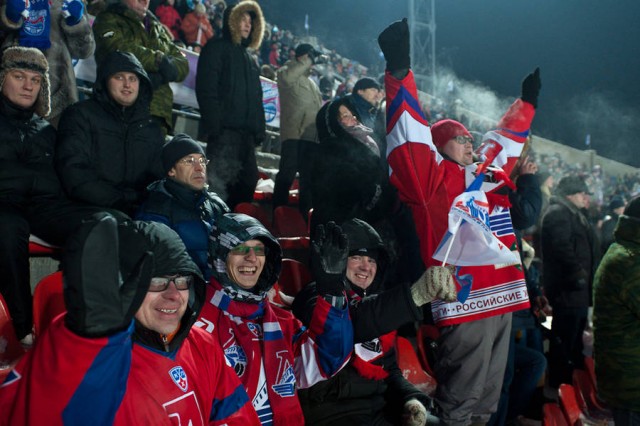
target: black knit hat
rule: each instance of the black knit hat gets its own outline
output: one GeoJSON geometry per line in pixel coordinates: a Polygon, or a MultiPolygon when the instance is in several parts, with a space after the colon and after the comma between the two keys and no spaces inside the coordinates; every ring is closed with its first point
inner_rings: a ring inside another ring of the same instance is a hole
{"type": "Polygon", "coordinates": [[[322,53],[318,51],[310,44],[306,43],[302,43],[297,46],[295,50],[295,57],[297,58],[307,54],[312,58],[321,54],[322,53]]]}
{"type": "Polygon", "coordinates": [[[359,89],[360,90],[365,90],[370,88],[374,88],[379,91],[381,87],[377,81],[372,78],[368,77],[364,77],[362,78],[356,82],[352,90],[352,93],[357,93],[359,89]]]}
{"type": "Polygon", "coordinates": [[[162,152],[162,162],[165,173],[168,173],[180,159],[190,154],[200,154],[204,156],[205,153],[201,145],[190,137],[189,135],[178,133],[173,137],[171,141],[164,145],[162,152]]]}
{"type": "Polygon", "coordinates": [[[563,176],[557,186],[556,190],[556,194],[562,196],[566,196],[576,194],[582,192],[589,194],[591,194],[583,178],[576,176],[563,176]]]}

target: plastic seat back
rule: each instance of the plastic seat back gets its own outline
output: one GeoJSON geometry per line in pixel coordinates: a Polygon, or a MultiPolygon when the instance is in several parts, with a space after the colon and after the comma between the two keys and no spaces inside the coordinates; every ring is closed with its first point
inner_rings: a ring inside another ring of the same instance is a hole
{"type": "Polygon", "coordinates": [[[261,222],[271,233],[272,231],[271,221],[267,211],[262,207],[258,205],[251,203],[247,202],[243,202],[236,205],[234,209],[234,213],[240,213],[245,214],[254,218],[261,222]]]}
{"type": "Polygon", "coordinates": [[[12,320],[5,301],[0,293],[0,384],[2,383],[15,364],[25,352],[16,335],[12,320]]]}
{"type": "Polygon", "coordinates": [[[547,403],[543,405],[543,426],[568,426],[567,421],[559,405],[555,403],[547,403]]]}
{"type": "Polygon", "coordinates": [[[274,210],[273,221],[273,229],[276,237],[308,237],[308,227],[301,213],[295,208],[287,206],[279,206],[274,210]]]}
{"type": "Polygon", "coordinates": [[[562,383],[559,388],[559,394],[560,404],[568,424],[571,426],[581,425],[582,421],[583,413],[578,401],[575,389],[572,385],[562,383]]]}
{"type": "Polygon", "coordinates": [[[66,311],[63,293],[63,283],[62,272],[59,271],[46,276],[38,282],[34,291],[33,304],[34,334],[40,337],[56,316],[66,311]]]}
{"type": "Polygon", "coordinates": [[[311,273],[305,264],[292,259],[282,259],[282,268],[278,282],[280,290],[287,296],[295,297],[301,289],[312,281],[312,277],[311,273]]]}
{"type": "Polygon", "coordinates": [[[584,370],[575,369],[573,372],[572,381],[574,387],[576,391],[576,395],[579,403],[585,413],[586,413],[591,417],[598,419],[612,419],[612,414],[603,401],[598,398],[595,386],[594,387],[588,372],[584,370]]]}
{"type": "Polygon", "coordinates": [[[410,341],[404,337],[398,336],[396,339],[396,353],[398,366],[402,372],[404,377],[421,391],[431,396],[434,394],[437,384],[435,379],[424,371],[421,365],[415,350],[410,341]]]}

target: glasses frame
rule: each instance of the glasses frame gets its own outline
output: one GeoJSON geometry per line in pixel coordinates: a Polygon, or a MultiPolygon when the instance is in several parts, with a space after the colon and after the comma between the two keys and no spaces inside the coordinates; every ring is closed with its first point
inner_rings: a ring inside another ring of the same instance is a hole
{"type": "Polygon", "coordinates": [[[182,163],[192,167],[194,167],[196,163],[198,163],[203,167],[207,167],[207,166],[210,162],[210,160],[204,157],[200,158],[197,158],[190,156],[177,161],[180,163],[182,163]]]}
{"type": "Polygon", "coordinates": [[[468,136],[460,135],[458,135],[451,139],[455,140],[455,142],[461,145],[463,145],[467,143],[469,143],[473,145],[474,140],[468,136]]]}
{"type": "Polygon", "coordinates": [[[247,256],[252,250],[256,257],[262,257],[266,256],[267,252],[267,247],[263,245],[261,246],[249,246],[242,244],[234,247],[230,250],[230,254],[241,256],[247,256]]]}
{"type": "Polygon", "coordinates": [[[176,275],[169,277],[152,277],[151,280],[148,291],[157,293],[162,292],[168,289],[171,282],[173,282],[177,290],[183,291],[189,289],[193,283],[194,280],[192,275],[176,275]],[[162,282],[163,287],[160,290],[157,285],[154,287],[153,281],[162,282]],[[184,278],[187,281],[183,281],[184,278]]]}

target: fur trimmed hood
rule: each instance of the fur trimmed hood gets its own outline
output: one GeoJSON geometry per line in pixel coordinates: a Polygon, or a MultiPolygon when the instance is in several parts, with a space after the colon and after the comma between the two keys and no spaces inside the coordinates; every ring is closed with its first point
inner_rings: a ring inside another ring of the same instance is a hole
{"type": "Polygon", "coordinates": [[[245,45],[254,50],[258,50],[262,43],[265,25],[266,25],[262,11],[258,3],[252,0],[243,0],[236,4],[227,8],[224,14],[223,37],[229,39],[234,45],[243,45],[240,33],[240,24],[243,13],[249,13],[252,17],[252,29],[250,34],[248,44],[245,45]]]}

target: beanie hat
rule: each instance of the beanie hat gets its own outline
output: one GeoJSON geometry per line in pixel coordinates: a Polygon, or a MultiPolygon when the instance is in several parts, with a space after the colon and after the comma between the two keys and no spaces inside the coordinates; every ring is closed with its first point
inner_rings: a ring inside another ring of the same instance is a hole
{"type": "Polygon", "coordinates": [[[625,206],[625,202],[623,198],[620,196],[613,196],[610,201],[609,204],[609,209],[612,211],[618,208],[623,207],[625,206]]]}
{"type": "Polygon", "coordinates": [[[321,54],[321,53],[314,48],[311,44],[303,43],[297,46],[295,50],[295,57],[297,58],[307,54],[312,58],[321,54]]]}
{"type": "Polygon", "coordinates": [[[371,88],[375,88],[376,90],[380,90],[381,86],[379,85],[377,81],[372,78],[368,77],[364,77],[362,78],[356,82],[353,88],[352,93],[357,93],[359,89],[360,90],[365,90],[371,88]]]}
{"type": "Polygon", "coordinates": [[[161,157],[164,171],[168,173],[180,159],[190,154],[200,154],[204,156],[205,152],[200,144],[187,135],[182,133],[178,133],[168,143],[163,146],[161,157]]]}
{"type": "Polygon", "coordinates": [[[16,46],[7,48],[3,53],[0,68],[0,89],[3,85],[8,71],[14,69],[26,70],[39,73],[42,77],[42,81],[39,94],[33,107],[34,112],[42,117],[48,116],[50,112],[50,86],[48,73],[49,69],[47,59],[41,51],[35,48],[16,46]]]}
{"type": "Polygon", "coordinates": [[[432,140],[438,150],[439,150],[450,140],[458,136],[465,136],[473,139],[473,137],[464,125],[454,120],[449,119],[445,119],[437,122],[431,126],[432,140]]]}
{"type": "Polygon", "coordinates": [[[577,176],[563,176],[559,182],[555,191],[556,195],[565,196],[572,195],[577,193],[584,192],[590,194],[589,190],[585,182],[581,177],[577,176]]]}

